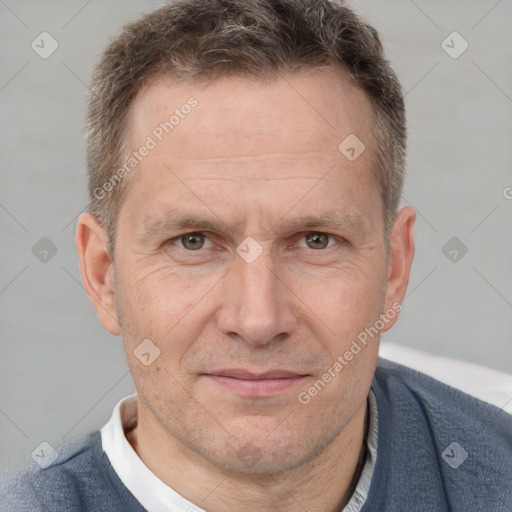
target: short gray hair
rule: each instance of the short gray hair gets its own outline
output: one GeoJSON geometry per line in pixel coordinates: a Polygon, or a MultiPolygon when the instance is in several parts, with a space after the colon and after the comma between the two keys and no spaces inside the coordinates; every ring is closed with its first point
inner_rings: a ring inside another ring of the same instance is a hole
{"type": "Polygon", "coordinates": [[[125,26],[119,35],[106,48],[93,74],[86,126],[86,143],[90,201],[89,208],[106,230],[112,252],[115,244],[116,223],[127,180],[98,197],[98,191],[111,179],[122,164],[126,151],[125,142],[127,113],[135,97],[142,87],[163,76],[169,76],[179,81],[211,81],[227,76],[245,76],[267,81],[278,78],[279,74],[304,69],[336,68],[349,77],[356,86],[365,91],[373,107],[375,144],[372,172],[380,186],[386,235],[393,226],[403,186],[406,145],[406,126],[404,102],[400,84],[393,70],[383,55],[383,49],[376,30],[364,22],[341,1],[329,0],[179,0],[170,3],[125,26]]]}

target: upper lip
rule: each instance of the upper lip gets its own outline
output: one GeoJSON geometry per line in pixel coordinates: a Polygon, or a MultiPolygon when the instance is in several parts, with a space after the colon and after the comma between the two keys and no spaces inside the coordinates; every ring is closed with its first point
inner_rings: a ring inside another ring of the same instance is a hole
{"type": "Polygon", "coordinates": [[[256,380],[279,379],[283,379],[296,378],[306,376],[306,374],[287,370],[273,370],[261,373],[256,373],[243,369],[224,369],[222,370],[209,372],[208,375],[215,376],[221,376],[247,380],[256,380]]]}

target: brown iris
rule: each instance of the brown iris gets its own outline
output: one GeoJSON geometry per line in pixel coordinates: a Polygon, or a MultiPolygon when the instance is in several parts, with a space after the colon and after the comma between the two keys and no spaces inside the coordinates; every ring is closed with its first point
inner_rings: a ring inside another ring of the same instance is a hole
{"type": "Polygon", "coordinates": [[[313,249],[322,249],[326,248],[329,242],[329,235],[320,233],[311,233],[306,235],[306,242],[308,246],[313,249]]]}

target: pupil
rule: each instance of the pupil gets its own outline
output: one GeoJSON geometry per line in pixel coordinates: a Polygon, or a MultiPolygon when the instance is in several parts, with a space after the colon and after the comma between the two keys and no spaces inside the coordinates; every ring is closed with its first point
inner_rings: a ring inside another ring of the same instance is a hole
{"type": "Polygon", "coordinates": [[[197,235],[190,235],[183,237],[183,243],[186,248],[195,249],[201,248],[203,244],[203,241],[201,237],[197,235]]]}
{"type": "Polygon", "coordinates": [[[328,239],[327,235],[323,234],[311,234],[313,235],[309,235],[307,241],[309,246],[310,242],[313,246],[312,249],[321,249],[326,247],[328,243],[328,239]]]}

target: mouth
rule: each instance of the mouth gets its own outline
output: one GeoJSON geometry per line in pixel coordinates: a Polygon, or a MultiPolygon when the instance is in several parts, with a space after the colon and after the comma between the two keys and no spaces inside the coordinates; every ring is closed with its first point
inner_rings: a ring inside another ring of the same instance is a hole
{"type": "Polygon", "coordinates": [[[302,383],[309,375],[286,370],[274,370],[263,373],[255,373],[242,369],[225,369],[203,375],[214,383],[218,384],[232,391],[245,396],[271,396],[288,390],[302,383]]]}

